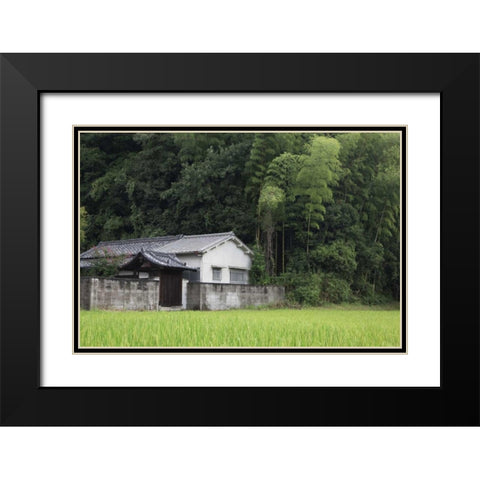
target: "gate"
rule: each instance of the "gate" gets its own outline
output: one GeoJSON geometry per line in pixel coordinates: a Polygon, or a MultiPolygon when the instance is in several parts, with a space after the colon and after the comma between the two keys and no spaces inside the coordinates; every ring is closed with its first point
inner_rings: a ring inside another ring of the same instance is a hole
{"type": "Polygon", "coordinates": [[[159,305],[167,307],[174,306],[182,306],[182,271],[173,271],[165,270],[161,272],[159,290],[159,305]]]}

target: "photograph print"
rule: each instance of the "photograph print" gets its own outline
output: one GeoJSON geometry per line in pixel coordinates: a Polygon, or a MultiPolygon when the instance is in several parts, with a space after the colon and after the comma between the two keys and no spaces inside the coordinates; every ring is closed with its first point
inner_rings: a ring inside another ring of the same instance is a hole
{"type": "Polygon", "coordinates": [[[74,352],[86,352],[293,352],[406,353],[406,234],[406,126],[250,127],[113,127],[74,126],[75,271],[74,352]]]}

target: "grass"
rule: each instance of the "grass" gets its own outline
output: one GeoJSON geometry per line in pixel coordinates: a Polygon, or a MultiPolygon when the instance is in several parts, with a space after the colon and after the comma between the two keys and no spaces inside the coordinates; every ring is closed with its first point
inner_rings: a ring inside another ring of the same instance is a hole
{"type": "Polygon", "coordinates": [[[151,311],[147,312],[129,311],[81,311],[80,320],[80,347],[396,347],[400,346],[400,310],[360,309],[336,307],[298,310],[288,309],[209,311],[151,311]]]}

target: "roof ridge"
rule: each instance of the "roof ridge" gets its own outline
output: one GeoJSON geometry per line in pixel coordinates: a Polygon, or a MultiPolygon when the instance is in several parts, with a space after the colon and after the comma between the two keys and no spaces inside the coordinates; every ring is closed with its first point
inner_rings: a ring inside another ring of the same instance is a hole
{"type": "Polygon", "coordinates": [[[104,245],[116,244],[131,243],[150,242],[154,242],[160,240],[178,240],[184,236],[180,234],[178,235],[171,235],[152,237],[145,237],[130,239],[125,239],[105,241],[100,241],[97,246],[91,248],[95,248],[104,245]]]}
{"type": "Polygon", "coordinates": [[[100,241],[94,248],[104,245],[111,245],[115,244],[149,242],[153,242],[161,240],[173,240],[171,241],[179,240],[182,238],[192,238],[213,236],[230,235],[234,235],[234,231],[229,231],[227,232],[220,232],[201,234],[186,235],[184,234],[170,235],[151,237],[145,237],[125,239],[112,240],[100,241]]]}
{"type": "Polygon", "coordinates": [[[214,233],[202,234],[186,235],[182,236],[185,238],[202,237],[212,236],[229,235],[234,235],[234,232],[232,231],[228,231],[230,232],[222,232],[214,233]]]}

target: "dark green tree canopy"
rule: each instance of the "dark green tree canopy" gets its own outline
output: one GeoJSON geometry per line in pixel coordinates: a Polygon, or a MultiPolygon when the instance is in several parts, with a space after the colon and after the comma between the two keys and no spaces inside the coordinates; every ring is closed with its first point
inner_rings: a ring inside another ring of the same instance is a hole
{"type": "Polygon", "coordinates": [[[177,234],[198,234],[219,231],[233,231],[256,252],[251,277],[260,283],[275,282],[285,284],[296,301],[316,304],[325,301],[349,301],[357,299],[372,302],[399,297],[400,259],[400,133],[363,133],[265,132],[259,133],[215,132],[209,133],[191,132],[186,133],[85,133],[81,135],[80,162],[81,246],[84,250],[103,240],[177,234]]]}

